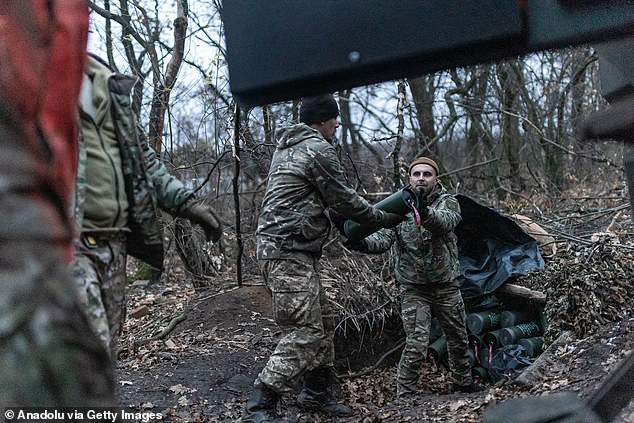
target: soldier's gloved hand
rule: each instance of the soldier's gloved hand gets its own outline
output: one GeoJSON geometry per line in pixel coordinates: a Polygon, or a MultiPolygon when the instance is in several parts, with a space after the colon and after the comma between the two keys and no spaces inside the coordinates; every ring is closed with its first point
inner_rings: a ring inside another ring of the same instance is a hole
{"type": "Polygon", "coordinates": [[[380,223],[382,227],[387,228],[391,228],[396,226],[406,219],[405,217],[398,214],[382,211],[382,214],[380,223]]]}
{"type": "Polygon", "coordinates": [[[207,241],[217,242],[222,234],[222,229],[220,221],[217,217],[215,212],[212,207],[205,203],[204,200],[197,200],[192,198],[182,205],[178,213],[179,216],[189,219],[193,223],[200,225],[204,230],[207,241]]]}
{"type": "Polygon", "coordinates": [[[427,197],[425,196],[419,196],[418,199],[418,204],[417,209],[419,213],[421,220],[424,220],[427,216],[429,212],[428,202],[427,201],[427,197]]]}
{"type": "Polygon", "coordinates": [[[364,253],[368,253],[369,252],[369,248],[367,243],[365,239],[361,239],[363,240],[356,241],[346,240],[343,244],[346,248],[364,253]]]}

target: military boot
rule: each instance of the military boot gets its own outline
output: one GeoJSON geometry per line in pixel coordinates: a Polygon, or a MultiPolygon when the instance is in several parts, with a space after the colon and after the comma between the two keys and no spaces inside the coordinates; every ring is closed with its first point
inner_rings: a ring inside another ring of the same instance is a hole
{"type": "Polygon", "coordinates": [[[260,387],[255,387],[248,399],[244,413],[240,421],[243,423],[287,423],[287,420],[278,418],[276,415],[275,409],[280,395],[263,385],[260,387]]]}
{"type": "Polygon", "coordinates": [[[296,399],[301,408],[310,411],[318,411],[327,413],[334,416],[343,417],[352,415],[352,410],[348,405],[338,402],[328,390],[335,383],[336,377],[333,371],[323,367],[307,372],[304,382],[304,387],[296,399]]]}

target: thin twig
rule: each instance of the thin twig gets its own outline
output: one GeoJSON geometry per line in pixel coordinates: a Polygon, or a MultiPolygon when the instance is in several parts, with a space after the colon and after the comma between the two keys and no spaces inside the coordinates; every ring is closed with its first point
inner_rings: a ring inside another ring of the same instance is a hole
{"type": "Polygon", "coordinates": [[[149,338],[144,339],[136,341],[136,339],[133,343],[135,352],[138,347],[157,340],[161,340],[171,333],[178,324],[186,320],[187,317],[185,313],[182,313],[177,316],[173,318],[170,322],[167,327],[158,334],[149,338]]]}

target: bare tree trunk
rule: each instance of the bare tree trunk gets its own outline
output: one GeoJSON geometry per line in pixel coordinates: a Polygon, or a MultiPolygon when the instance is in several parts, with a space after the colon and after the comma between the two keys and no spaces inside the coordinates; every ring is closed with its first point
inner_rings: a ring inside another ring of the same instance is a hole
{"type": "Polygon", "coordinates": [[[497,66],[498,79],[500,83],[502,96],[501,100],[502,104],[502,146],[506,154],[509,168],[509,173],[512,190],[516,192],[522,191],[524,187],[520,171],[519,150],[518,146],[519,142],[519,122],[517,112],[515,106],[517,94],[514,81],[509,75],[508,66],[503,63],[497,66]]]}
{"type": "Polygon", "coordinates": [[[435,97],[435,81],[434,76],[424,76],[422,77],[409,79],[409,84],[416,109],[416,118],[419,124],[420,134],[417,140],[416,151],[424,151],[431,140],[436,137],[436,131],[434,119],[434,111],[433,109],[435,97]]]}
{"type": "Polygon", "coordinates": [[[177,17],[174,21],[174,43],[164,77],[162,83],[157,71],[155,71],[154,91],[150,113],[148,138],[155,151],[160,155],[162,144],[163,130],[166,110],[169,105],[169,101],[172,90],[177,79],[180,68],[183,61],[185,42],[187,34],[188,20],[188,0],[177,0],[177,17]]]}
{"type": "Polygon", "coordinates": [[[241,113],[240,108],[237,104],[235,107],[234,126],[234,143],[235,165],[233,180],[233,190],[235,209],[235,219],[236,225],[235,229],[236,233],[237,248],[236,267],[237,286],[242,286],[242,266],[243,246],[241,230],[240,198],[239,191],[240,161],[240,115],[241,113]]]}
{"type": "Polygon", "coordinates": [[[398,84],[398,92],[397,115],[398,125],[396,141],[394,149],[392,153],[393,167],[393,190],[395,191],[402,185],[401,181],[400,162],[401,162],[400,153],[403,140],[404,128],[404,111],[406,99],[406,94],[405,83],[402,79],[398,84]]]}

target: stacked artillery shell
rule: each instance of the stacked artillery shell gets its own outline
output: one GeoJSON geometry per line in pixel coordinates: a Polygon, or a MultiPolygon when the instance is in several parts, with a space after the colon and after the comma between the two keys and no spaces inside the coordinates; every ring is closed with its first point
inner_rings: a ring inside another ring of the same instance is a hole
{"type": "Polygon", "coordinates": [[[539,355],[542,351],[544,341],[543,337],[533,337],[529,338],[524,338],[519,340],[518,344],[524,347],[527,353],[531,357],[535,357],[539,355]]]}
{"type": "Polygon", "coordinates": [[[468,342],[470,347],[476,349],[480,348],[484,345],[483,336],[469,333],[468,336],[468,342]]]}
{"type": "Polygon", "coordinates": [[[526,310],[518,311],[511,311],[507,310],[502,312],[500,318],[500,324],[502,328],[514,326],[524,323],[535,321],[537,317],[535,313],[526,310]]]}
{"type": "Polygon", "coordinates": [[[484,380],[489,378],[488,372],[492,360],[498,349],[505,345],[518,344],[523,346],[529,356],[536,357],[541,353],[544,341],[542,337],[543,327],[539,319],[539,313],[534,310],[506,310],[502,311],[494,309],[481,312],[468,314],[466,321],[468,331],[469,357],[474,377],[484,380]]]}
{"type": "Polygon", "coordinates": [[[510,345],[515,344],[521,339],[534,337],[542,334],[541,328],[538,322],[529,322],[510,327],[506,327],[499,330],[499,339],[502,346],[510,345]]]}
{"type": "Polygon", "coordinates": [[[491,360],[492,358],[491,350],[487,347],[485,346],[479,350],[479,362],[482,367],[488,370],[490,367],[491,360]]]}
{"type": "Polygon", "coordinates": [[[483,337],[483,345],[487,347],[491,347],[494,349],[496,349],[502,346],[501,339],[501,329],[485,333],[483,337]]]}
{"type": "Polygon", "coordinates": [[[472,376],[474,379],[478,379],[483,381],[487,381],[489,378],[488,370],[481,366],[474,366],[476,367],[472,367],[472,376]]]}
{"type": "Polygon", "coordinates": [[[428,346],[428,356],[433,360],[436,365],[440,364],[442,362],[446,362],[447,356],[447,346],[446,337],[442,336],[428,346]]]}
{"type": "Polygon", "coordinates": [[[499,311],[493,310],[474,313],[470,313],[467,317],[467,328],[469,332],[477,335],[496,329],[500,327],[500,319],[501,315],[499,311]]]}

